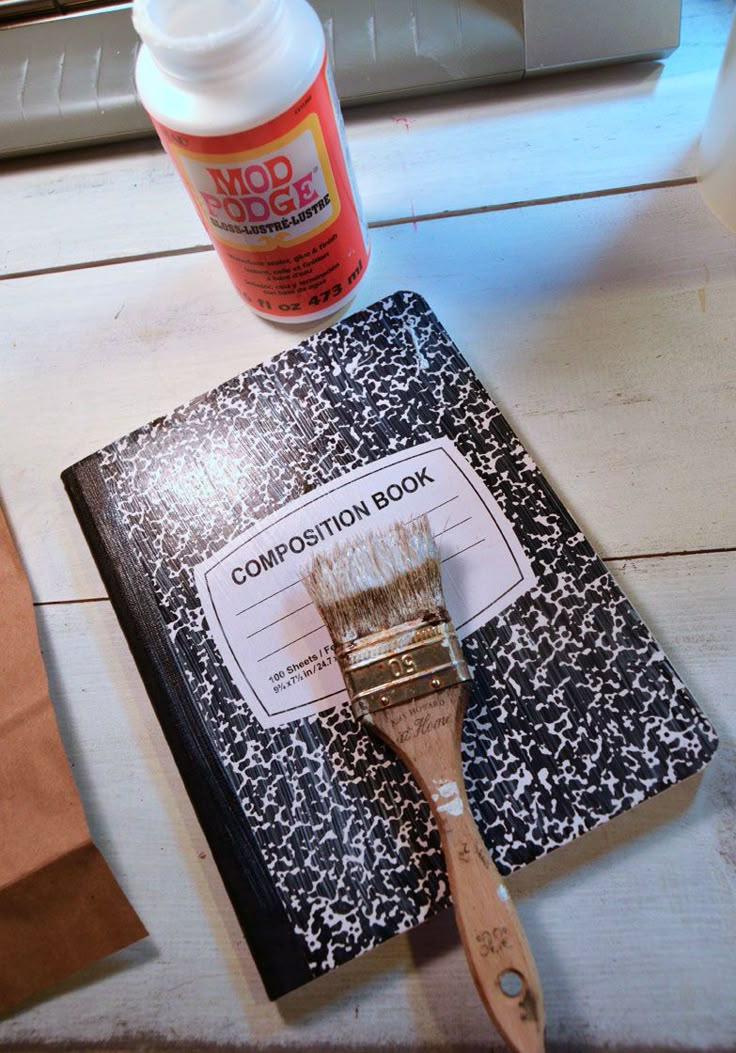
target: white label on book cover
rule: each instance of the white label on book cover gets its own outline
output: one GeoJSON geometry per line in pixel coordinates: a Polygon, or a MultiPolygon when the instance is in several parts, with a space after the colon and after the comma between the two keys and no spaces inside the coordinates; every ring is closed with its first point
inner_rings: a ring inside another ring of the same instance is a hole
{"type": "Polygon", "coordinates": [[[213,637],[239,691],[264,727],[276,727],[348,702],[329,633],[300,581],[302,570],[315,553],[400,520],[405,522],[426,512],[439,549],[446,603],[461,640],[496,616],[534,585],[536,580],[521,545],[490,491],[450,440],[442,438],[418,445],[354,470],[296,500],[244,531],[194,570],[199,596],[213,637]]]}

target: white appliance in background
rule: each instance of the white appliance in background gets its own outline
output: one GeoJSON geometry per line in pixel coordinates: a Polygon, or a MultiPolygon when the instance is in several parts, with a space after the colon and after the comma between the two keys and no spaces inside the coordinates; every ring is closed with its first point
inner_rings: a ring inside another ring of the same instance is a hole
{"type": "MultiPolygon", "coordinates": [[[[591,65],[664,57],[679,43],[681,0],[312,0],[325,26],[341,101],[348,105],[512,80],[591,65]]],[[[138,42],[131,24],[130,5],[82,0],[0,0],[0,157],[152,134],[152,129],[134,94],[133,71],[138,42]]]]}

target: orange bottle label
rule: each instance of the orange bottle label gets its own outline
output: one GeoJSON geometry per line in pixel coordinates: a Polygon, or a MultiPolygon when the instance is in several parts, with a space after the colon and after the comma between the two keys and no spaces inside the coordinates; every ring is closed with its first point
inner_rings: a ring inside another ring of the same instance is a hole
{"type": "Polygon", "coordinates": [[[326,59],[316,79],[296,104],[266,123],[236,134],[208,137],[189,135],[154,122],[162,141],[186,185],[218,253],[241,297],[258,311],[276,318],[296,318],[322,312],[349,296],[366,269],[369,252],[365,228],[353,188],[344,145],[341,120],[333,104],[326,59]]]}

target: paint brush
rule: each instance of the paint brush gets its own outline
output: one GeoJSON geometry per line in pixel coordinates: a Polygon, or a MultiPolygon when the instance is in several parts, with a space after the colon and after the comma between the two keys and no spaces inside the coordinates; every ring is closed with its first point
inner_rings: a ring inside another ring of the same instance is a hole
{"type": "Polygon", "coordinates": [[[544,1053],[544,1015],[542,995],[535,964],[510,896],[479,834],[465,792],[460,753],[461,729],[469,673],[457,636],[445,606],[437,548],[426,515],[405,524],[398,523],[383,532],[370,534],[314,557],[302,578],[332,637],[356,718],[390,745],[413,773],[439,826],[458,928],[472,976],[486,1010],[503,1038],[514,1053],[544,1053]]]}

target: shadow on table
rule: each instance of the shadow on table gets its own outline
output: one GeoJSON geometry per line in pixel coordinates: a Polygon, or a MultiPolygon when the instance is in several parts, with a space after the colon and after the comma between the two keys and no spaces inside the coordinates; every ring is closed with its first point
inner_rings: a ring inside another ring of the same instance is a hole
{"type": "Polygon", "coordinates": [[[473,121],[473,110],[477,108],[482,116],[487,116],[489,102],[501,108],[520,106],[531,100],[538,104],[538,110],[548,112],[556,107],[570,107],[573,96],[576,110],[585,106],[587,94],[592,105],[600,105],[601,98],[607,94],[617,98],[633,95],[643,96],[653,93],[664,69],[662,61],[639,61],[563,72],[542,77],[532,77],[510,82],[448,91],[352,107],[348,110],[351,134],[359,130],[361,125],[388,118],[398,121],[397,134],[407,126],[404,122],[420,121],[426,115],[431,118],[433,126],[458,122],[457,108],[462,105],[464,121],[473,121]]]}
{"type": "MultiPolygon", "coordinates": [[[[152,940],[148,938],[112,954],[77,971],[66,978],[40,991],[6,1013],[0,1015],[0,1026],[5,1022],[20,1016],[56,999],[83,989],[89,988],[101,982],[158,958],[159,953],[152,940]]],[[[26,1049],[25,1043],[0,1042],[0,1049],[7,1051],[17,1048],[26,1049]]]]}

